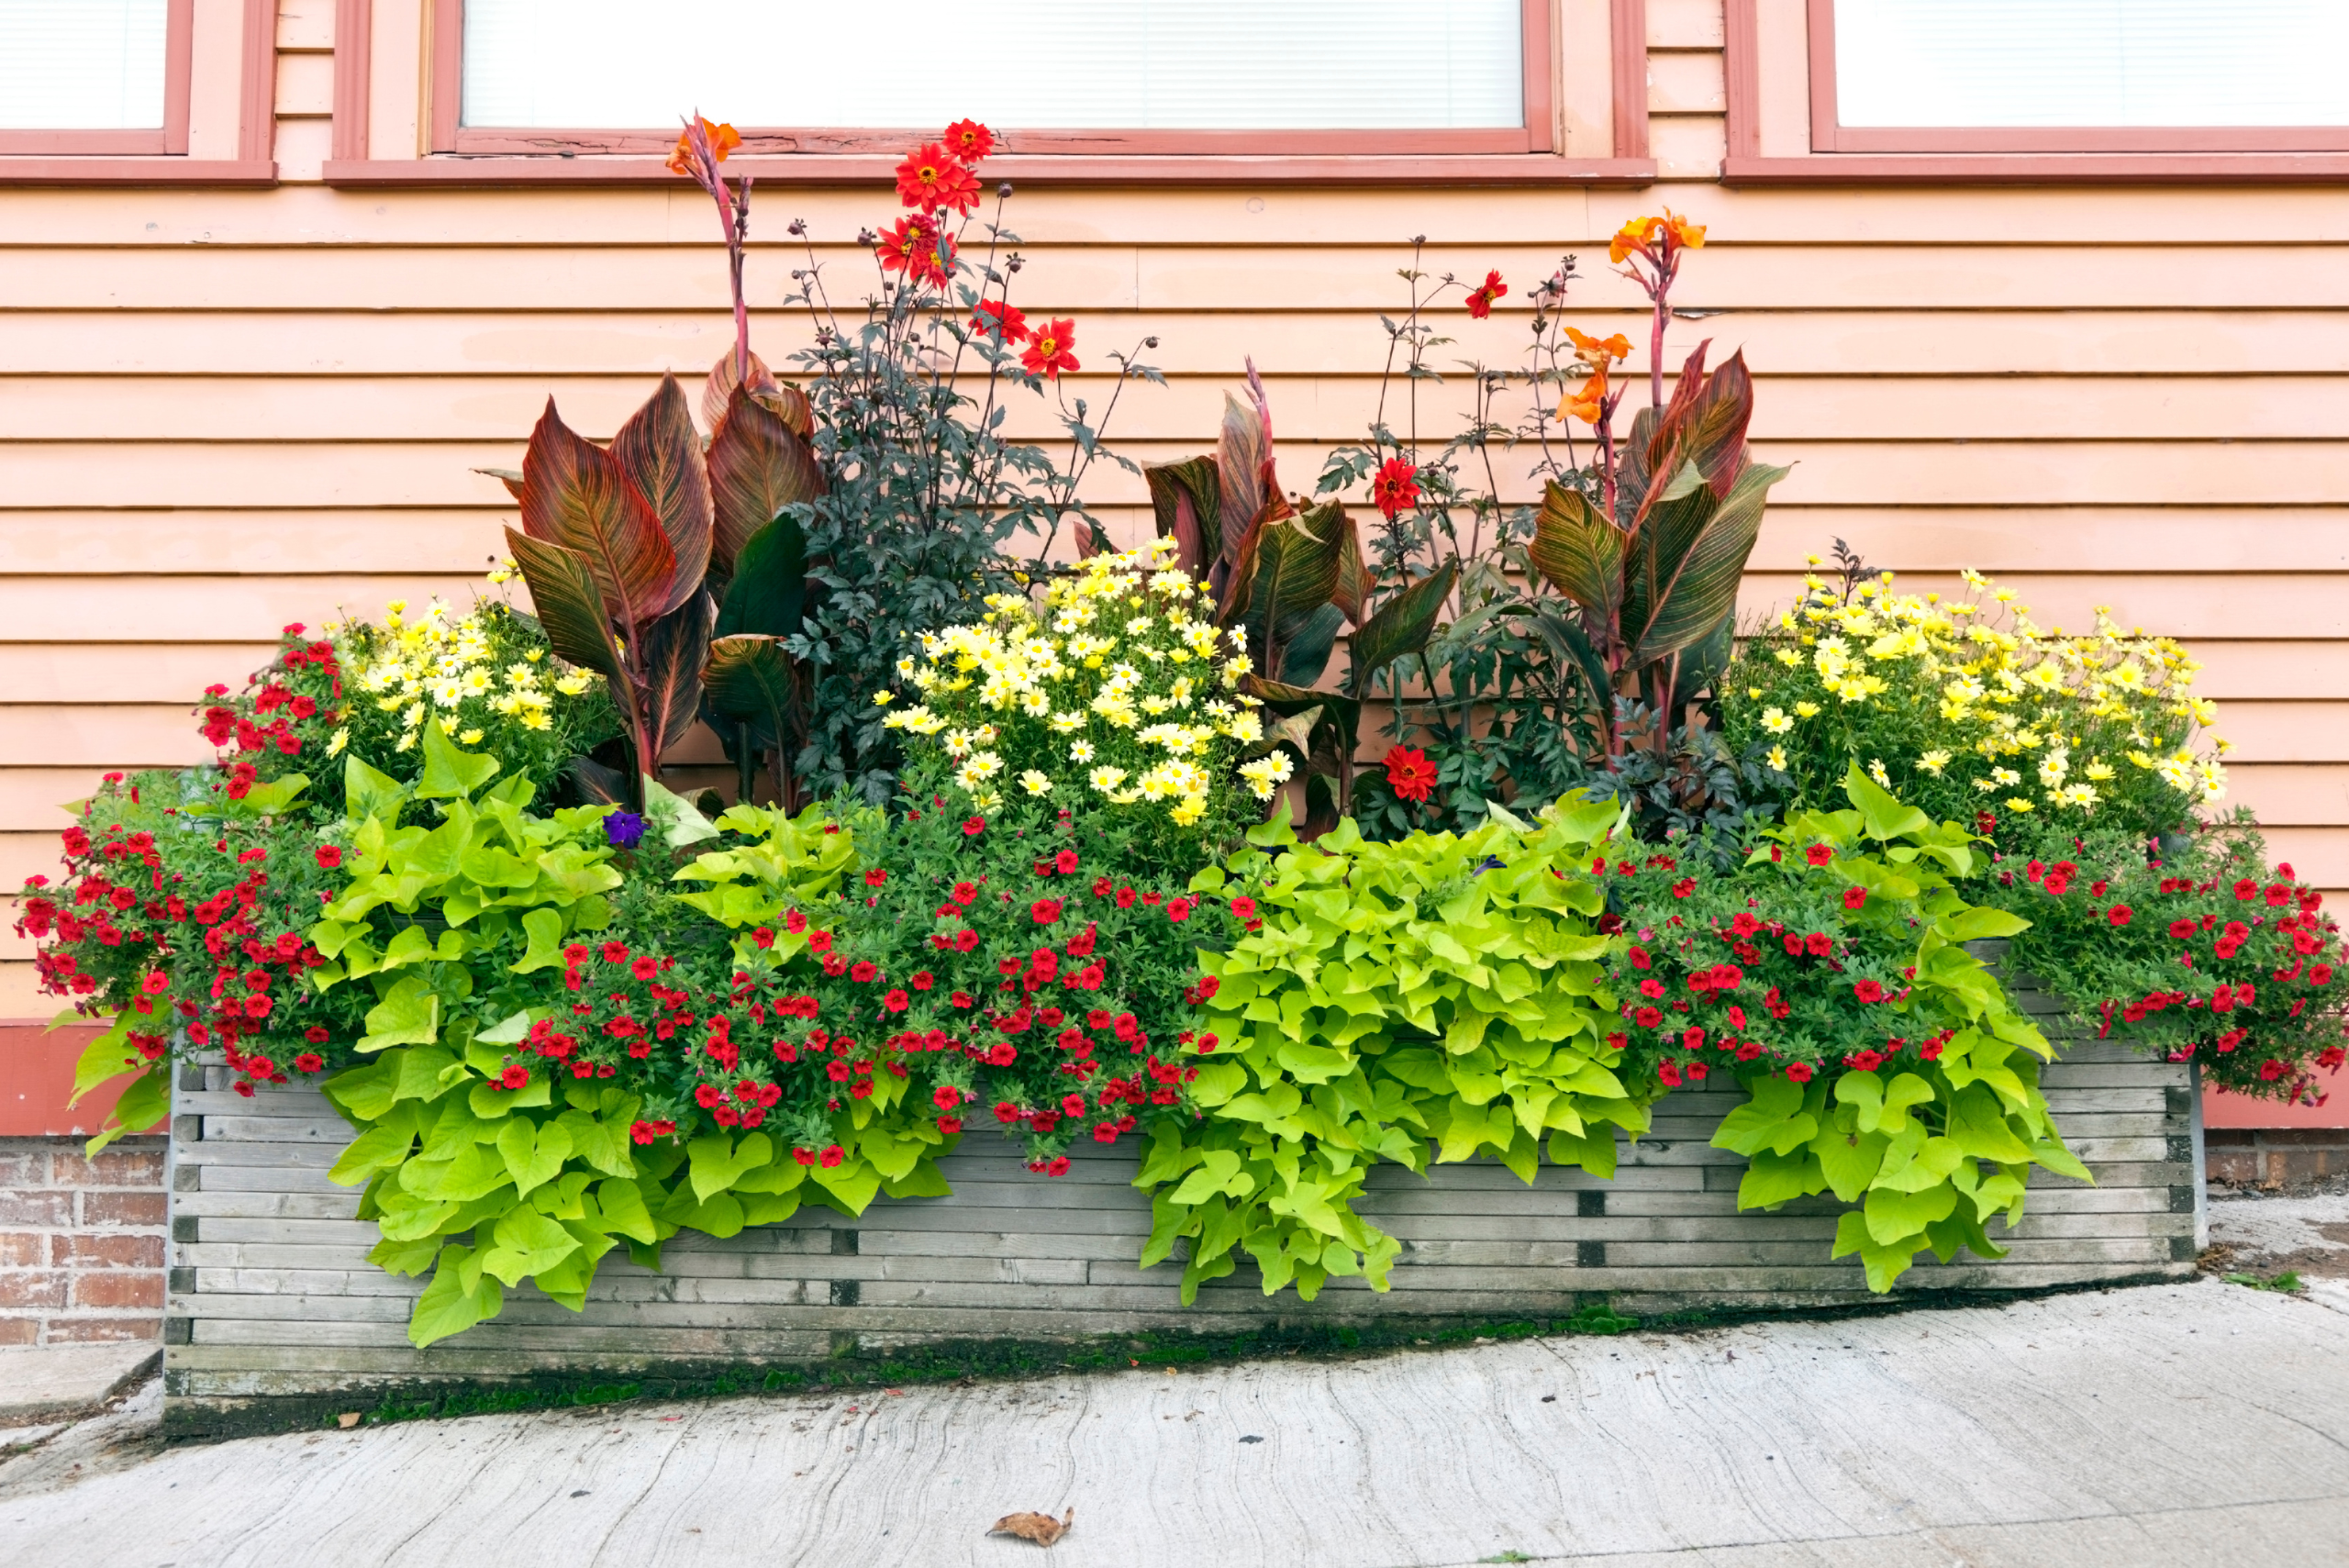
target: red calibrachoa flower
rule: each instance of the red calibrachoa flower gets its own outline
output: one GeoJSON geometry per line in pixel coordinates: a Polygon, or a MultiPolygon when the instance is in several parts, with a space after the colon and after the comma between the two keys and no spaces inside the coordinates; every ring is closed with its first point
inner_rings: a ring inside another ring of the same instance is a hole
{"type": "Polygon", "coordinates": [[[1397,746],[1389,751],[1383,762],[1389,787],[1399,799],[1422,803],[1428,799],[1438,778],[1438,771],[1419,749],[1397,746]]]}
{"type": "Polygon", "coordinates": [[[1372,498],[1378,510],[1390,521],[1405,511],[1419,505],[1420,495],[1417,467],[1407,459],[1398,457],[1382,462],[1373,481],[1372,498]]]}

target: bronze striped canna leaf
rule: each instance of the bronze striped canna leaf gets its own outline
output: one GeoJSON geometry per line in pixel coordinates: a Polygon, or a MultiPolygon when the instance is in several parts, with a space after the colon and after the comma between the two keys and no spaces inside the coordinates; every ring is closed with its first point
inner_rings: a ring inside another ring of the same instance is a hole
{"type": "MultiPolygon", "coordinates": [[[[1665,487],[1677,495],[1657,506],[1632,544],[1637,555],[1631,580],[1637,594],[1626,601],[1622,634],[1633,662],[1644,664],[1702,642],[1733,609],[1742,573],[1758,535],[1768,491],[1788,470],[1750,462],[1723,501],[1717,502],[1702,481],[1665,487]]],[[[1692,462],[1682,473],[1697,473],[1692,462]]]]}
{"type": "Polygon", "coordinates": [[[729,575],[741,548],[791,505],[814,499],[825,492],[825,480],[811,448],[779,416],[737,386],[731,395],[726,416],[714,437],[707,459],[715,515],[711,557],[713,570],[729,575]]]}
{"type": "Polygon", "coordinates": [[[577,552],[594,574],[607,610],[620,626],[631,627],[652,617],[668,601],[676,575],[677,559],[655,513],[629,482],[612,455],[567,428],[551,398],[526,450],[521,506],[523,530],[529,537],[577,552]]]}
{"type": "Polygon", "coordinates": [[[1586,611],[1601,625],[1613,626],[1623,604],[1625,535],[1596,510],[1583,495],[1552,481],[1546,484],[1529,554],[1533,565],[1562,594],[1586,611]]]}
{"type": "MultiPolygon", "coordinates": [[[[643,679],[640,690],[645,733],[658,758],[681,742],[697,718],[702,693],[701,672],[707,661],[714,608],[707,594],[697,591],[685,604],[643,628],[640,658],[643,679]]],[[[649,762],[643,771],[655,772],[649,762]]]]}
{"type": "Polygon", "coordinates": [[[1145,467],[1144,477],[1150,492],[1158,536],[1176,540],[1178,566],[1196,580],[1208,582],[1210,568],[1221,557],[1220,493],[1216,462],[1203,455],[1176,463],[1145,467]]]}
{"type": "Polygon", "coordinates": [[[574,665],[602,673],[613,683],[613,696],[626,707],[630,685],[615,647],[608,613],[591,569],[578,552],[507,528],[508,545],[528,586],[535,614],[557,655],[574,665]]]}
{"type": "Polygon", "coordinates": [[[1352,666],[1348,677],[1348,690],[1356,697],[1364,695],[1373,675],[1400,659],[1422,653],[1458,577],[1456,560],[1412,583],[1382,606],[1354,635],[1351,647],[1352,666]]]}
{"type": "Polygon", "coordinates": [[[616,433],[610,451],[620,471],[658,517],[677,562],[670,592],[651,613],[666,615],[701,587],[709,559],[713,515],[705,460],[683,393],[674,375],[665,374],[654,395],[616,433]]]}

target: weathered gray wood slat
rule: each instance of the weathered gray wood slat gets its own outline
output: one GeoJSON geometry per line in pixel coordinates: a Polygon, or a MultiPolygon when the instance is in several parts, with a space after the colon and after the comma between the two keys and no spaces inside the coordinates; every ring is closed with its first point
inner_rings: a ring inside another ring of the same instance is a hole
{"type": "MultiPolygon", "coordinates": [[[[366,1261],[376,1227],[354,1218],[359,1195],[325,1178],[350,1130],[314,1088],[237,1096],[217,1070],[177,1095],[168,1390],[182,1411],[418,1381],[820,1360],[850,1344],[876,1349],[974,1337],[1037,1340],[1158,1330],[1236,1331],[1279,1321],[1560,1317],[1603,1296],[1624,1310],[1823,1306],[1867,1299],[1857,1261],[1828,1258],[1838,1206],[1824,1196],[1752,1215],[1735,1210],[1742,1159],[1709,1146],[1717,1121],[1742,1097],[1727,1083],[1668,1095],[1611,1181],[1544,1165],[1531,1186],[1493,1162],[1439,1167],[1427,1178],[1390,1164],[1371,1171],[1359,1209],[1404,1245],[1386,1293],[1333,1279],[1315,1303],[1263,1296],[1252,1265],[1179,1305],[1179,1262],[1141,1271],[1136,1261],[1150,1223],[1147,1196],[1131,1186],[1132,1153],[1081,1146],[1070,1176],[1051,1182],[1025,1172],[1008,1140],[978,1131],[943,1162],[952,1197],[879,1203],[853,1221],[819,1207],[726,1240],[683,1234],[666,1245],[660,1275],[608,1254],[584,1312],[573,1314],[529,1288],[510,1293],[502,1318],[421,1352],[407,1343],[404,1326],[423,1281],[385,1274],[366,1261]]],[[[2006,1260],[1924,1261],[1903,1279],[1901,1290],[2002,1292],[2190,1272],[2193,1223],[2187,1069],[2078,1038],[2042,1077],[2056,1118],[2096,1184],[2034,1173],[2027,1218],[2010,1233],[1993,1224],[2006,1260]]]]}

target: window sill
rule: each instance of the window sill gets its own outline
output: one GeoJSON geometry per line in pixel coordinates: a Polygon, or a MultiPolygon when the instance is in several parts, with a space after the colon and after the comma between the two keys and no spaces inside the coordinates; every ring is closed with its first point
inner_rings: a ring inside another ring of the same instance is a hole
{"type": "MultiPolygon", "coordinates": [[[[1637,186],[1653,182],[1657,166],[1653,159],[1583,159],[1542,154],[1296,155],[1206,155],[1000,156],[987,161],[985,183],[1005,179],[1023,187],[1063,185],[1254,185],[1637,186]]],[[[416,160],[328,160],[322,172],[327,184],[351,187],[671,184],[682,183],[659,159],[440,154],[416,160]]],[[[898,158],[887,156],[797,155],[730,159],[726,171],[786,185],[892,184],[898,158]]]]}
{"type": "Polygon", "coordinates": [[[2266,153],[2113,153],[1820,154],[1798,157],[1729,157],[1722,163],[1721,181],[1730,185],[1813,185],[1914,183],[2018,184],[2099,183],[2224,183],[2238,184],[2349,183],[2349,152],[2266,153]]]}
{"type": "Polygon", "coordinates": [[[198,160],[184,157],[0,156],[0,186],[58,186],[195,184],[220,187],[269,187],[278,183],[277,163],[269,160],[198,160]]]}

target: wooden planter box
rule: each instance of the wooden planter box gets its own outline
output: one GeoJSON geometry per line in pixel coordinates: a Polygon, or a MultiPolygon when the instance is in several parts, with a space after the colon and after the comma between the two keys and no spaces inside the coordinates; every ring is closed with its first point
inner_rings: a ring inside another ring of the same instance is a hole
{"type": "MultiPolygon", "coordinates": [[[[316,1091],[284,1088],[241,1099],[217,1070],[184,1069],[173,1123],[173,1252],[166,1334],[167,1422],[178,1432],[218,1431],[345,1407],[390,1385],[601,1374],[707,1374],[724,1367],[815,1362],[927,1340],[1067,1340],[1147,1330],[1199,1332],[1393,1318],[1460,1322],[1562,1318],[1601,1300],[1635,1316],[1697,1307],[1751,1309],[1869,1303],[1858,1261],[1829,1262],[1837,1204],[1821,1197],[1768,1214],[1735,1210],[1742,1158],[1707,1146],[1737,1090],[1671,1093],[1612,1182],[1545,1165],[1531,1188],[1489,1162],[1437,1167],[1428,1181],[1390,1164],[1375,1172],[1360,1210],[1404,1243],[1387,1294],[1335,1279],[1314,1303],[1264,1296],[1249,1267],[1180,1305],[1177,1264],[1138,1270],[1149,1205],[1130,1182],[1133,1154],[1082,1146],[1070,1174],[1052,1181],[1026,1172],[1008,1140],[978,1130],[945,1162],[952,1197],[877,1202],[856,1221],[818,1209],[722,1240],[683,1232],[665,1246],[661,1275],[608,1254],[584,1314],[570,1313],[528,1287],[508,1294],[503,1317],[421,1351],[407,1343],[405,1326],[422,1281],[388,1275],[365,1261],[376,1227],[353,1218],[359,1194],[326,1180],[350,1130],[316,1091]]],[[[2035,1172],[2028,1211],[2003,1262],[1922,1260],[1895,1295],[2003,1292],[2188,1276],[2198,1250],[2200,1132],[2187,1066],[2145,1061],[2113,1044],[2076,1040],[2043,1081],[2059,1129],[2097,1177],[2094,1187],[2035,1172]]]]}

